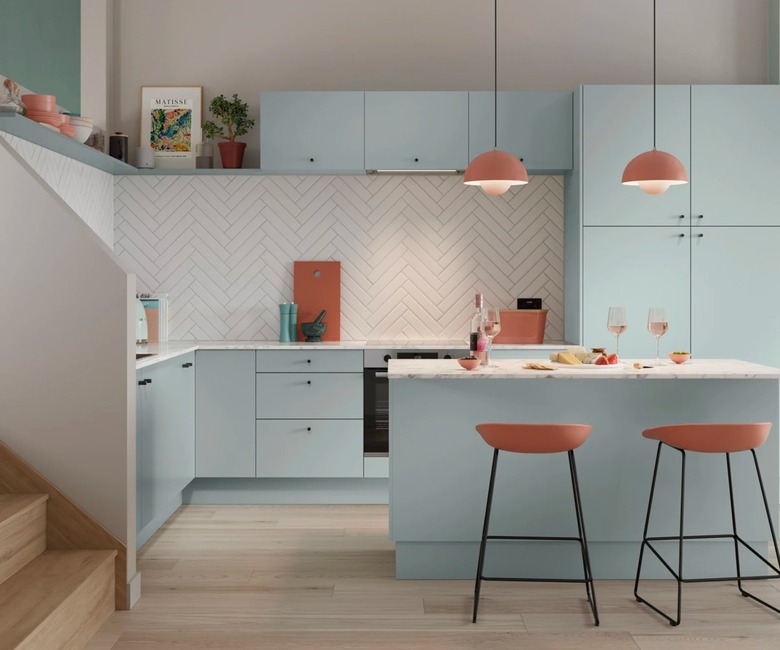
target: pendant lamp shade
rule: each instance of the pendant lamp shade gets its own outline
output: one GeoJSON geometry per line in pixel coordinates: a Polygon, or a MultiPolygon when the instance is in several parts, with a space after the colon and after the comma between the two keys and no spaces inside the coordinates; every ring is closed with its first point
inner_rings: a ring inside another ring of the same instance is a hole
{"type": "Polygon", "coordinates": [[[529,180],[527,172],[522,162],[516,157],[509,153],[497,149],[480,154],[472,160],[465,172],[463,184],[479,186],[486,193],[492,195],[500,195],[507,191],[511,186],[528,184],[529,180]]]}
{"type": "Polygon", "coordinates": [[[622,178],[622,185],[637,186],[648,194],[662,194],[672,185],[684,184],[688,182],[688,177],[684,165],[672,154],[654,149],[640,154],[631,160],[625,168],[622,178]]]}
{"type": "Polygon", "coordinates": [[[640,154],[629,161],[624,170],[622,178],[622,185],[637,186],[643,191],[652,195],[661,195],[672,185],[688,184],[688,175],[682,162],[670,153],[657,150],[656,146],[657,128],[657,73],[657,39],[656,0],[653,0],[653,149],[640,154]]]}
{"type": "Polygon", "coordinates": [[[498,105],[497,90],[497,0],[494,0],[494,149],[476,156],[470,163],[465,172],[464,179],[464,184],[478,186],[486,193],[490,195],[500,195],[508,191],[510,187],[517,185],[526,185],[529,181],[526,169],[522,162],[515,156],[507,152],[498,150],[497,143],[497,109],[498,105]]]}

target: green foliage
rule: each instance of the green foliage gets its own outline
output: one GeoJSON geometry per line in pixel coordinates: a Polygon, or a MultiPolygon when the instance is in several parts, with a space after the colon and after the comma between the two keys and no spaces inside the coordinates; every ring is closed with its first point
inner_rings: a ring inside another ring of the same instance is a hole
{"type": "Polygon", "coordinates": [[[235,142],[236,137],[246,134],[255,125],[255,121],[248,117],[248,104],[239,99],[238,95],[234,94],[230,100],[220,93],[219,97],[214,97],[209,105],[209,109],[213,116],[219,119],[226,128],[227,132],[213,121],[207,121],[202,125],[204,138],[213,139],[223,139],[231,142],[235,142]]]}

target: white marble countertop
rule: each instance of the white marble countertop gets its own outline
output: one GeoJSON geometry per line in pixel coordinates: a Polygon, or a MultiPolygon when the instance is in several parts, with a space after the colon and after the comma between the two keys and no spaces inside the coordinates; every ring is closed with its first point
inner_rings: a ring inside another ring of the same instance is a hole
{"type": "Polygon", "coordinates": [[[389,360],[388,379],[595,379],[780,379],[780,369],[733,359],[692,359],[683,364],[676,364],[664,359],[659,366],[635,369],[632,364],[638,361],[645,366],[655,366],[655,360],[625,360],[621,366],[558,366],[552,371],[523,369],[526,363],[540,360],[500,359],[492,361],[490,366],[481,366],[471,371],[464,370],[455,359],[421,360],[399,360],[389,360]]]}
{"type": "MultiPolygon", "coordinates": [[[[307,350],[317,349],[328,350],[406,349],[445,350],[460,349],[466,353],[469,344],[464,340],[412,340],[396,341],[360,340],[358,341],[346,341],[313,343],[299,342],[282,343],[277,341],[170,341],[166,343],[141,345],[136,346],[136,354],[152,354],[136,361],[136,369],[141,369],[196,350],[307,350]]],[[[562,343],[528,344],[494,344],[494,350],[564,350],[567,344],[562,343]]]]}

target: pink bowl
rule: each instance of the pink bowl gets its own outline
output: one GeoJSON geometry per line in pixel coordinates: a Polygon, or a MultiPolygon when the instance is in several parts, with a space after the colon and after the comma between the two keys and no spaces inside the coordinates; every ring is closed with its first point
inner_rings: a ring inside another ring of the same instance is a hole
{"type": "Polygon", "coordinates": [[[668,356],[670,360],[677,364],[684,363],[689,360],[691,356],[690,353],[682,354],[669,353],[668,356]]]}
{"type": "Polygon", "coordinates": [[[478,359],[460,358],[459,357],[458,362],[464,369],[469,370],[473,370],[480,366],[482,360],[478,359]]]}
{"type": "Polygon", "coordinates": [[[59,126],[59,130],[62,134],[72,138],[75,135],[76,129],[75,127],[64,123],[59,126]]]}
{"type": "Polygon", "coordinates": [[[62,124],[67,122],[62,118],[68,117],[55,113],[50,114],[30,115],[28,113],[28,117],[33,120],[39,122],[54,125],[52,126],[58,127],[62,124]]]}
{"type": "Polygon", "coordinates": [[[47,111],[56,111],[56,97],[51,95],[31,94],[26,94],[21,96],[21,100],[27,108],[28,110],[47,111]]]}

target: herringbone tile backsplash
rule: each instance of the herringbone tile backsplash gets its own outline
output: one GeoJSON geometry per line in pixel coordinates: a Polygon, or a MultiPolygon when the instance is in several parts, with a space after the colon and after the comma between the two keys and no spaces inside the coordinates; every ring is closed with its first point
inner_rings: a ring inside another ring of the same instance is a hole
{"type": "Polygon", "coordinates": [[[563,340],[563,182],[560,176],[537,176],[525,187],[494,198],[463,184],[461,176],[133,176],[117,177],[115,188],[115,251],[138,276],[138,290],[169,293],[169,335],[172,340],[272,340],[278,338],[278,304],[293,297],[293,260],[340,260],[342,265],[342,339],[460,339],[466,336],[476,290],[483,292],[489,305],[514,307],[516,297],[541,297],[548,312],[546,339],[563,340]]]}
{"type": "Polygon", "coordinates": [[[112,175],[9,134],[0,134],[28,163],[34,170],[109,247],[113,247],[114,229],[114,184],[112,175]]]}

